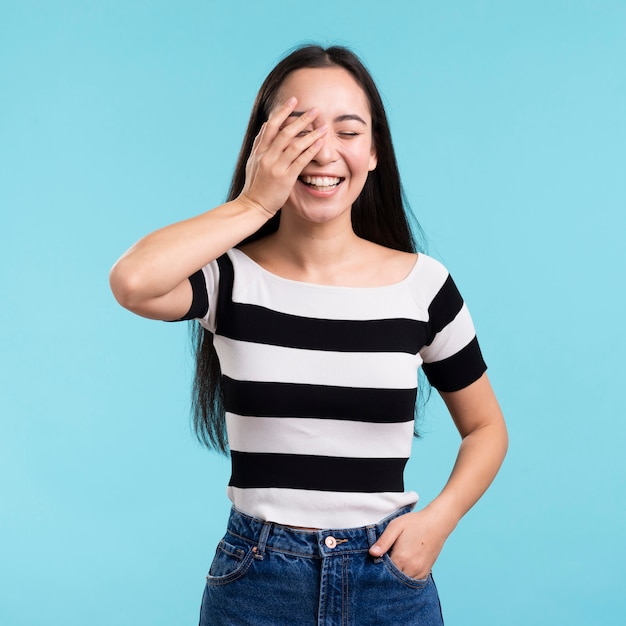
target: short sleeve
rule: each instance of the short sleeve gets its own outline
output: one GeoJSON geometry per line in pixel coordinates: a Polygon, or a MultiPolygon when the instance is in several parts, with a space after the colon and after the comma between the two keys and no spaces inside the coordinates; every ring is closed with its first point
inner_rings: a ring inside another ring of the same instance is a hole
{"type": "Polygon", "coordinates": [[[487,369],[476,335],[474,325],[467,307],[451,276],[446,272],[446,277],[428,307],[428,335],[427,344],[420,352],[423,362],[423,370],[429,381],[438,391],[447,392],[460,390],[477,380],[487,369]]]}
{"type": "Polygon", "coordinates": [[[192,302],[190,308],[186,314],[176,321],[197,320],[208,330],[214,331],[214,317],[213,305],[217,300],[217,294],[219,282],[219,269],[217,261],[213,261],[193,274],[188,279],[192,288],[192,302]]]}

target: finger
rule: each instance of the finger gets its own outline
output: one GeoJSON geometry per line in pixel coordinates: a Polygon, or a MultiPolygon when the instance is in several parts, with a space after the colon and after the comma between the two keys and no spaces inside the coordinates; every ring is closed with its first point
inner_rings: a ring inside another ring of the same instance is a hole
{"type": "Polygon", "coordinates": [[[294,119],[288,124],[284,125],[280,133],[286,137],[294,138],[306,129],[319,115],[319,110],[316,106],[312,108],[301,113],[300,112],[294,113],[293,111],[291,115],[294,119]]]}
{"type": "Polygon", "coordinates": [[[376,542],[369,550],[369,552],[372,556],[379,557],[387,553],[396,541],[401,533],[401,529],[395,525],[389,524],[376,542]]]}
{"type": "Polygon", "coordinates": [[[294,160],[302,153],[310,148],[319,141],[321,141],[328,131],[328,128],[326,124],[306,132],[299,133],[284,150],[285,155],[294,160]]]}
{"type": "Polygon", "coordinates": [[[265,123],[267,132],[265,133],[268,137],[269,141],[271,141],[278,135],[284,124],[296,107],[297,101],[296,97],[291,97],[275,110],[270,113],[268,119],[265,123]]]}
{"type": "Polygon", "coordinates": [[[307,127],[311,126],[319,114],[319,110],[315,107],[302,113],[298,112],[289,114],[294,119],[288,123],[284,123],[278,132],[272,145],[279,151],[283,151],[295,141],[301,137],[305,137],[310,134],[313,130],[307,131],[307,127]]]}
{"type": "Polygon", "coordinates": [[[315,157],[320,150],[324,141],[323,137],[328,129],[324,127],[310,133],[313,137],[306,136],[307,141],[306,144],[294,144],[288,149],[293,151],[294,157],[288,169],[291,174],[299,175],[302,171],[315,157]]]}
{"type": "Polygon", "coordinates": [[[258,133],[255,138],[253,144],[252,149],[254,150],[258,145],[262,139],[265,132],[266,126],[266,122],[264,122],[261,126],[258,133]]]}

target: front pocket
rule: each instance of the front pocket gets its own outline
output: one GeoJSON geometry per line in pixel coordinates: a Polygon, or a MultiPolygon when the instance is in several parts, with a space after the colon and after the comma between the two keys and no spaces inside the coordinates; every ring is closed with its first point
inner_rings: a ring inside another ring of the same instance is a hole
{"type": "Polygon", "coordinates": [[[399,567],[394,563],[389,555],[385,554],[383,557],[383,562],[387,570],[391,574],[401,582],[406,585],[418,589],[426,587],[431,578],[430,572],[425,578],[419,579],[411,578],[399,569],[399,567]]]}
{"type": "Polygon", "coordinates": [[[252,562],[254,555],[251,545],[242,542],[240,546],[228,541],[224,537],[217,546],[216,552],[207,577],[207,583],[217,585],[229,583],[244,575],[250,566],[252,562]]]}

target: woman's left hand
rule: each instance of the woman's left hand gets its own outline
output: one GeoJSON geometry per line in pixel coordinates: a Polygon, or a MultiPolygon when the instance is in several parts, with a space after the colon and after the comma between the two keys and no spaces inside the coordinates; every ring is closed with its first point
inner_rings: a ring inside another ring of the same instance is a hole
{"type": "Polygon", "coordinates": [[[391,521],[383,533],[369,551],[372,556],[381,557],[387,552],[394,563],[403,573],[412,578],[419,579],[426,578],[440,553],[447,538],[452,531],[454,527],[436,511],[426,508],[420,511],[406,514],[391,521]]]}

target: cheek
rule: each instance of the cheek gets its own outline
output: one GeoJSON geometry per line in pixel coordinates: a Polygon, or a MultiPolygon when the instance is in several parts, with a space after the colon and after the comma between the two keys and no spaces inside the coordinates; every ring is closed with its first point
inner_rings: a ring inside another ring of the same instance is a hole
{"type": "Polygon", "coordinates": [[[353,160],[353,170],[355,174],[359,174],[364,176],[375,167],[376,161],[369,152],[360,152],[353,160]]]}
{"type": "Polygon", "coordinates": [[[366,140],[358,145],[351,147],[350,152],[350,158],[354,175],[355,174],[360,173],[365,174],[376,167],[377,161],[375,151],[373,150],[371,141],[366,140]]]}

